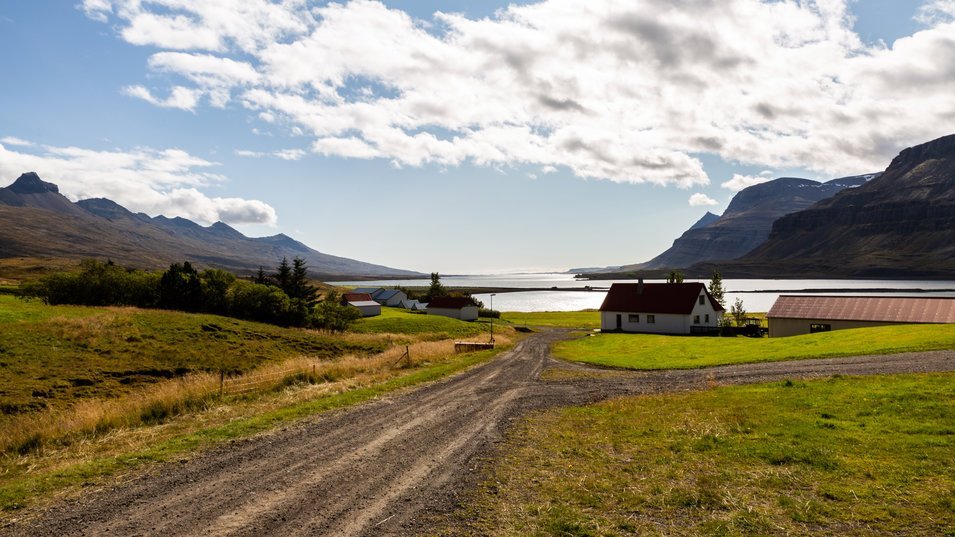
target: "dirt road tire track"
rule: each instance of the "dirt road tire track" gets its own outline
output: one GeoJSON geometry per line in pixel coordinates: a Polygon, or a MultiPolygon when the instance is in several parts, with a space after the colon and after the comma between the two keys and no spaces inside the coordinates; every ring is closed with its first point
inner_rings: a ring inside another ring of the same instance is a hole
{"type": "Polygon", "coordinates": [[[532,410],[598,401],[610,396],[687,390],[722,384],[740,384],[794,378],[955,370],[955,351],[723,366],[698,370],[615,373],[544,382],[538,377],[547,366],[582,371],[587,368],[551,360],[548,346],[565,335],[560,330],[533,335],[498,359],[446,380],[352,408],[324,414],[279,431],[223,445],[182,464],[165,464],[146,475],[78,500],[51,507],[29,520],[0,529],[0,535],[409,535],[424,530],[430,517],[453,510],[459,495],[477,484],[479,463],[491,455],[510,421],[532,410]]]}

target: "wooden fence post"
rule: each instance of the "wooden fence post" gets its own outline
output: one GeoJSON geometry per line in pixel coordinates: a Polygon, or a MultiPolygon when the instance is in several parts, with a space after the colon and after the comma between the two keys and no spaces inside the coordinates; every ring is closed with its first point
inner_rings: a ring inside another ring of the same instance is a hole
{"type": "Polygon", "coordinates": [[[224,389],[224,369],[220,369],[220,373],[219,394],[219,398],[222,398],[224,389]]]}

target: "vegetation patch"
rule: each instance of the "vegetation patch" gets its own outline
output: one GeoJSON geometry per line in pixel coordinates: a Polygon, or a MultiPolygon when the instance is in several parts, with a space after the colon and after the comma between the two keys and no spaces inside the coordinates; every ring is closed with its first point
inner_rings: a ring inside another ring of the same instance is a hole
{"type": "Polygon", "coordinates": [[[349,330],[353,332],[371,334],[397,334],[412,335],[431,334],[437,338],[447,338],[476,336],[485,333],[489,333],[489,325],[487,321],[475,322],[468,322],[441,316],[410,312],[401,308],[383,307],[381,316],[363,318],[353,324],[349,330]]]}
{"type": "Polygon", "coordinates": [[[580,328],[589,329],[600,328],[600,312],[595,310],[586,310],[582,311],[556,312],[502,312],[502,320],[514,325],[531,326],[548,326],[568,328],[580,328]]]}
{"type": "Polygon", "coordinates": [[[590,406],[547,412],[529,419],[510,434],[502,461],[462,517],[470,522],[475,533],[490,535],[871,535],[876,534],[951,535],[955,522],[955,467],[952,463],[952,447],[955,440],[955,373],[862,377],[837,377],[827,380],[730,387],[695,393],[621,398],[590,406]]]}
{"type": "Polygon", "coordinates": [[[684,369],[728,364],[907,352],[955,349],[955,325],[904,325],[844,330],[782,338],[756,338],[738,337],[732,338],[675,336],[640,334],[599,334],[556,344],[553,353],[563,359],[631,369],[684,369]]]}

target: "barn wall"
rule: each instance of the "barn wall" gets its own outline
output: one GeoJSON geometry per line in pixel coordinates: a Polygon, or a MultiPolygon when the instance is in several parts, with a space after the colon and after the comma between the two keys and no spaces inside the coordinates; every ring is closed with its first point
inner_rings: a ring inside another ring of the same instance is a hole
{"type": "Polygon", "coordinates": [[[836,320],[814,319],[768,318],[769,337],[784,337],[807,334],[810,334],[810,324],[829,324],[832,330],[838,330],[882,326],[905,323],[897,323],[870,321],[846,321],[836,320]]]}

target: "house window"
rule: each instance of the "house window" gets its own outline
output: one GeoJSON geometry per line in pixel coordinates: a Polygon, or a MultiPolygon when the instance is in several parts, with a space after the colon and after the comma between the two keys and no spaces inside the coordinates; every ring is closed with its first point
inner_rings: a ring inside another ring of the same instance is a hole
{"type": "Polygon", "coordinates": [[[633,323],[638,323],[640,322],[640,318],[639,314],[629,314],[628,317],[628,322],[633,323]]]}
{"type": "Polygon", "coordinates": [[[655,324],[655,316],[653,315],[647,315],[646,318],[646,322],[649,324],[655,324]]]}
{"type": "Polygon", "coordinates": [[[705,323],[707,323],[707,325],[710,321],[710,316],[711,315],[707,314],[705,316],[705,323]]]}
{"type": "Polygon", "coordinates": [[[698,315],[694,316],[694,324],[700,324],[700,317],[701,316],[698,315]]]}
{"type": "Polygon", "coordinates": [[[810,333],[825,332],[831,331],[831,324],[823,324],[811,323],[810,326],[810,333]]]}
{"type": "Polygon", "coordinates": [[[705,301],[705,297],[704,295],[700,295],[698,300],[699,304],[700,305],[704,305],[705,301]]]}

